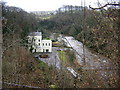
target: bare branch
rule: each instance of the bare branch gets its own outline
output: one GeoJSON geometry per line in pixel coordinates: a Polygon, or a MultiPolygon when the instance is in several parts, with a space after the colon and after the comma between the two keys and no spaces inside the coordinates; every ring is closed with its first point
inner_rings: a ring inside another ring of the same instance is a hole
{"type": "Polygon", "coordinates": [[[103,6],[96,8],[94,8],[89,5],[89,8],[94,9],[92,10],[101,9],[109,5],[116,6],[120,6],[120,4],[115,4],[110,3],[106,4],[103,6]]]}
{"type": "Polygon", "coordinates": [[[17,40],[15,41],[4,49],[3,52],[4,53],[7,49],[11,47],[18,42],[22,40],[17,40]]]}

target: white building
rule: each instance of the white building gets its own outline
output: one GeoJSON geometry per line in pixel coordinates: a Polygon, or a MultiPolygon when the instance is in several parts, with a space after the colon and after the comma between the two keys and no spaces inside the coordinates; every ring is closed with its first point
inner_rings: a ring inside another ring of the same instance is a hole
{"type": "Polygon", "coordinates": [[[31,51],[32,49],[32,52],[52,52],[52,41],[50,40],[42,40],[42,33],[40,32],[32,32],[34,33],[30,33],[28,37],[28,46],[31,51]]]}

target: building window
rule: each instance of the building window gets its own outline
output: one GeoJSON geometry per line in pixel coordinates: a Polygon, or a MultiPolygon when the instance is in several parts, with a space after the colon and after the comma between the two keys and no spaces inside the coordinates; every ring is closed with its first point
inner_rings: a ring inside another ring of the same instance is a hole
{"type": "Polygon", "coordinates": [[[40,42],[40,38],[38,41],[40,42]]]}
{"type": "Polygon", "coordinates": [[[34,40],[35,42],[35,39],[34,40]]]}
{"type": "Polygon", "coordinates": [[[50,42],[49,45],[50,47],[50,42]]]}
{"type": "Polygon", "coordinates": [[[44,47],[44,42],[43,45],[44,47]]]}
{"type": "Polygon", "coordinates": [[[39,45],[40,47],[40,42],[39,45]]]}
{"type": "Polygon", "coordinates": [[[30,38],[28,41],[29,42],[31,42],[30,38]]]}
{"type": "Polygon", "coordinates": [[[46,45],[47,47],[47,42],[46,45]]]}

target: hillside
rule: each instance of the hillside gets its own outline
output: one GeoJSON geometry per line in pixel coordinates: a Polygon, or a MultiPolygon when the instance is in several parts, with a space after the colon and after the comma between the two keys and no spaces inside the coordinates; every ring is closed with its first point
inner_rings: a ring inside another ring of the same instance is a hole
{"type": "MultiPolygon", "coordinates": [[[[114,66],[120,65],[119,64],[119,55],[120,57],[119,48],[120,44],[118,42],[120,38],[119,37],[120,33],[119,28],[119,14],[120,10],[119,9],[110,7],[106,10],[107,9],[96,10],[92,10],[86,7],[79,7],[78,6],[79,10],[75,9],[71,9],[64,12],[65,11],[58,11],[58,13],[49,16],[49,14],[47,17],[51,17],[46,19],[46,16],[42,16],[39,17],[32,13],[28,13],[20,8],[16,7],[14,7],[6,6],[5,3],[2,3],[2,6],[3,10],[2,12],[3,16],[2,18],[3,38],[3,88],[25,88],[28,86],[32,86],[40,88],[68,88],[68,87],[72,88],[76,87],[76,88],[105,87],[115,87],[120,83],[117,83],[119,79],[119,75],[118,75],[119,71],[114,73],[115,70],[109,71],[112,69],[105,71],[93,70],[86,70],[82,69],[82,66],[77,63],[74,50],[71,50],[72,48],[66,46],[60,42],[55,42],[57,40],[52,40],[54,41],[54,52],[51,54],[58,55],[63,65],[67,67],[71,67],[81,75],[81,78],[76,78],[72,76],[70,72],[63,70],[66,68],[58,70],[57,70],[55,66],[49,65],[45,63],[37,58],[35,58],[34,54],[29,51],[27,47],[27,43],[26,36],[31,32],[37,31],[41,31],[44,35],[43,38],[47,38],[51,36],[50,35],[54,33],[61,34],[64,36],[72,37],[71,42],[74,43],[72,40],[73,38],[77,39],[73,41],[77,42],[79,41],[89,49],[88,51],[92,52],[94,56],[94,54],[98,54],[106,57],[113,63],[108,65],[110,65],[114,64],[114,66]],[[100,74],[103,74],[102,80],[101,77],[99,79],[100,74]],[[106,73],[107,71],[107,73],[109,77],[106,77],[106,73]],[[19,84],[17,85],[11,85],[13,84],[19,84]],[[118,77],[113,76],[114,74],[118,77]],[[26,87],[23,85],[27,85],[26,87]]],[[[57,58],[51,56],[51,61],[55,61],[57,58]]],[[[102,65],[106,68],[107,67],[105,63],[103,61],[102,65]]],[[[95,57],[93,61],[95,62],[99,57],[95,57]]],[[[81,46],[81,44],[75,46],[73,45],[74,47],[81,46]]],[[[98,63],[94,65],[92,66],[94,66],[100,63],[100,61],[98,61],[98,63]]],[[[82,47],[80,51],[78,48],[78,52],[82,51],[82,47]]],[[[93,64],[91,61],[91,65],[93,64]]],[[[90,54],[89,57],[91,57],[90,54]]]]}
{"type": "Polygon", "coordinates": [[[88,48],[94,52],[101,54],[111,59],[116,60],[118,56],[118,50],[119,30],[119,25],[118,27],[119,21],[119,9],[111,8],[110,8],[107,10],[104,9],[100,11],[92,10],[85,8],[85,13],[83,8],[79,11],[69,11],[57,14],[52,17],[52,18],[45,20],[40,21],[40,26],[44,29],[48,31],[59,33],[66,35],[69,35],[74,37],[78,40],[84,43],[88,48]]]}
{"type": "MultiPolygon", "coordinates": [[[[3,6],[3,16],[2,20],[3,30],[3,60],[2,64],[3,68],[2,67],[3,72],[2,77],[3,84],[3,88],[29,88],[29,87],[33,88],[38,87],[36,88],[41,88],[64,87],[72,87],[74,86],[73,77],[66,73],[64,76],[64,74],[65,72],[61,70],[61,72],[58,72],[53,66],[49,66],[43,62],[35,58],[34,57],[32,53],[27,49],[27,45],[26,36],[27,36],[29,32],[36,31],[40,28],[38,21],[33,14],[25,12],[25,11],[20,8],[15,7],[11,7],[7,6],[3,3],[2,8],[3,6]],[[71,83],[68,84],[68,81],[69,83],[71,79],[71,83]]],[[[43,33],[48,31],[46,31],[43,29],[44,30],[43,33]]]]}

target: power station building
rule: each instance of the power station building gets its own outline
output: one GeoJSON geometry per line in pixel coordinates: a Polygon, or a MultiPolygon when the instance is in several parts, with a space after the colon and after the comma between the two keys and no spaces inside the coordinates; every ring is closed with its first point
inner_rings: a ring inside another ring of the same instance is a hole
{"type": "Polygon", "coordinates": [[[52,40],[42,40],[42,33],[40,32],[33,32],[29,34],[28,37],[28,47],[33,53],[36,52],[52,52],[52,40]]]}

